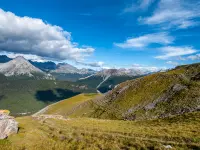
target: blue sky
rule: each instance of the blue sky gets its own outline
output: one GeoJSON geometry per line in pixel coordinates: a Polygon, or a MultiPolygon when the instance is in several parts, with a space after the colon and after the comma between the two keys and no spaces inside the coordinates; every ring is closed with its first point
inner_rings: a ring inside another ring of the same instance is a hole
{"type": "Polygon", "coordinates": [[[103,67],[114,67],[118,68],[123,67],[157,68],[172,67],[178,65],[199,62],[200,58],[200,23],[200,4],[199,0],[95,0],[75,0],[71,1],[67,0],[51,0],[47,1],[31,0],[2,0],[0,3],[0,53],[13,57],[20,54],[27,58],[39,61],[50,60],[59,62],[62,61],[77,65],[79,67],[90,67],[94,68],[103,67]]]}

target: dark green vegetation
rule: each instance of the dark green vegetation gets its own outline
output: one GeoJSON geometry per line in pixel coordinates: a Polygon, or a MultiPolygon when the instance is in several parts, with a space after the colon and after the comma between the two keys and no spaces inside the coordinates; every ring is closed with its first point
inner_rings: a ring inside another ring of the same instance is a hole
{"type": "Polygon", "coordinates": [[[85,87],[77,84],[65,81],[43,80],[11,80],[2,75],[0,75],[0,109],[9,109],[12,113],[12,115],[29,114],[30,114],[34,113],[48,105],[53,103],[64,99],[69,98],[83,92],[93,92],[95,91],[91,89],[85,86],[85,87]]]}
{"type": "Polygon", "coordinates": [[[163,72],[150,75],[140,78],[122,83],[116,88],[110,92],[104,97],[92,100],[84,107],[82,111],[84,116],[91,117],[106,119],[134,120],[136,119],[139,120],[158,118],[162,118],[173,115],[182,114],[187,112],[198,111],[200,104],[200,82],[199,78],[200,68],[200,64],[195,64],[191,65],[181,66],[167,72],[163,72]],[[84,108],[90,108],[90,112],[89,110],[84,108]]]}

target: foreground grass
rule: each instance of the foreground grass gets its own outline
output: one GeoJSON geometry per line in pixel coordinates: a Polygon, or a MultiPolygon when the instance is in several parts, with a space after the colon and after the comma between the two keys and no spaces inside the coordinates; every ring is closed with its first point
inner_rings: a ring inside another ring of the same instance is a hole
{"type": "Polygon", "coordinates": [[[99,149],[115,149],[113,150],[122,149],[165,149],[165,146],[169,145],[174,149],[200,149],[200,133],[199,129],[200,123],[200,112],[191,113],[181,116],[174,117],[162,120],[142,121],[128,121],[106,120],[102,120],[87,118],[80,118],[65,120],[51,119],[41,120],[37,120],[31,117],[16,118],[19,123],[20,129],[18,134],[11,136],[6,140],[0,142],[0,149],[9,150],[15,149],[18,150],[49,150],[86,149],[92,150],[99,149]]]}

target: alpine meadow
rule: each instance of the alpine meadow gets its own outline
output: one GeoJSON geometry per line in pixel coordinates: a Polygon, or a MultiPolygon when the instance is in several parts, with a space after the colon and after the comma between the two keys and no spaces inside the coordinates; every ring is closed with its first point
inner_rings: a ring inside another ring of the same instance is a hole
{"type": "Polygon", "coordinates": [[[200,150],[200,144],[200,33],[200,2],[196,0],[114,0],[98,0],[94,1],[88,0],[56,0],[47,1],[31,0],[1,0],[0,5],[0,150],[200,150]]]}

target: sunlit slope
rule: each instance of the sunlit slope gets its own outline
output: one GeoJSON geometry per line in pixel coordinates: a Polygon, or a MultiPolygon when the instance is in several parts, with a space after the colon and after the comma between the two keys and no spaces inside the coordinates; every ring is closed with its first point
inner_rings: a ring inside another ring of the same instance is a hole
{"type": "Polygon", "coordinates": [[[72,97],[68,99],[66,99],[51,105],[43,109],[42,113],[39,114],[43,114],[58,115],[68,116],[72,115],[75,111],[77,111],[82,108],[84,103],[86,103],[90,100],[96,97],[100,96],[100,94],[79,94],[79,95],[72,97]]]}
{"type": "Polygon", "coordinates": [[[90,150],[107,149],[119,150],[122,149],[165,149],[166,146],[170,147],[174,149],[196,149],[200,148],[200,131],[198,130],[200,125],[200,113],[196,112],[174,117],[157,120],[149,121],[135,121],[103,120],[94,119],[86,118],[81,118],[65,120],[54,119],[38,120],[35,118],[28,117],[18,118],[19,126],[20,127],[19,132],[17,135],[10,136],[7,140],[0,141],[0,149],[7,150],[13,148],[16,150],[28,149],[33,150],[49,150],[54,149],[58,150],[75,149],[86,149],[90,150]]]}
{"type": "Polygon", "coordinates": [[[89,102],[87,107],[93,108],[89,110],[91,111],[83,110],[84,116],[98,118],[106,119],[139,120],[158,118],[162,118],[167,117],[173,115],[182,114],[188,112],[198,111],[200,108],[200,64],[192,64],[194,65],[181,66],[169,71],[157,73],[133,80],[125,82],[121,84],[116,88],[110,92],[104,97],[98,99],[94,99],[89,102]]]}

